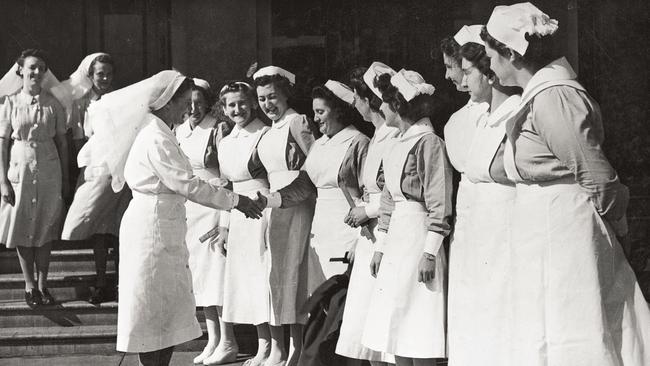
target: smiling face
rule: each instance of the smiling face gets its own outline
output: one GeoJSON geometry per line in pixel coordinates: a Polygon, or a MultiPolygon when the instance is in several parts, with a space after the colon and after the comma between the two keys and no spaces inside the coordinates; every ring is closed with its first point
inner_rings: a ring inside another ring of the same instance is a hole
{"type": "Polygon", "coordinates": [[[486,54],[490,59],[490,67],[494,72],[499,80],[500,84],[504,86],[518,86],[516,82],[514,77],[515,69],[510,58],[499,54],[497,50],[493,48],[486,41],[485,48],[486,54]]]}
{"type": "Polygon", "coordinates": [[[285,113],[289,108],[287,96],[272,83],[266,85],[257,87],[258,102],[260,107],[267,117],[273,121],[277,121],[282,118],[285,113]]]}
{"type": "Polygon", "coordinates": [[[29,56],[24,59],[23,65],[20,70],[22,76],[23,82],[23,86],[29,88],[35,86],[40,86],[47,71],[47,67],[43,59],[31,56],[29,56]]]}
{"type": "Polygon", "coordinates": [[[222,99],[224,103],[223,110],[225,115],[229,117],[237,125],[242,128],[248,124],[254,117],[254,113],[253,112],[256,106],[243,92],[230,92],[225,94],[222,99]]]}
{"type": "Polygon", "coordinates": [[[372,122],[371,117],[372,113],[369,100],[359,95],[355,89],[354,94],[354,107],[366,122],[372,122]]]}
{"type": "Polygon", "coordinates": [[[330,107],[325,99],[321,98],[314,98],[312,103],[314,114],[314,121],[318,124],[320,133],[329,136],[333,136],[344,128],[343,124],[339,121],[339,117],[335,111],[330,107]]]}
{"type": "Polygon", "coordinates": [[[462,67],[463,75],[462,84],[469,92],[471,100],[478,103],[487,102],[491,102],[492,92],[492,88],[488,77],[481,72],[478,68],[473,65],[473,63],[463,58],[462,61],[462,67]]]}
{"type": "Polygon", "coordinates": [[[453,58],[443,53],[443,60],[445,67],[445,78],[453,82],[456,87],[458,91],[468,91],[462,85],[462,81],[463,75],[460,63],[453,58]]]}
{"type": "Polygon", "coordinates": [[[110,63],[96,62],[93,64],[92,77],[93,87],[98,94],[102,95],[111,90],[113,79],[113,67],[110,63]]]}

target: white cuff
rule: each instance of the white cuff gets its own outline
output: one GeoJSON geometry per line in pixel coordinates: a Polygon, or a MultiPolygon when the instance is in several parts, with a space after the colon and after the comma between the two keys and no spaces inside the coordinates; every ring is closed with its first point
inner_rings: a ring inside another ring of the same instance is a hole
{"type": "Polygon", "coordinates": [[[232,202],[231,209],[234,209],[239,203],[239,195],[233,193],[233,198],[232,202]]]}
{"type": "Polygon", "coordinates": [[[387,235],[387,233],[382,231],[377,230],[374,235],[375,235],[376,240],[374,244],[374,251],[383,253],[385,249],[385,239],[387,235]]]}
{"type": "Polygon", "coordinates": [[[366,214],[367,217],[371,219],[376,218],[379,216],[379,206],[374,205],[370,203],[371,204],[368,204],[364,207],[366,214]]]}
{"type": "Polygon", "coordinates": [[[223,210],[220,212],[219,225],[221,227],[229,228],[230,216],[230,212],[228,211],[223,210]]]}
{"type": "Polygon", "coordinates": [[[281,194],[278,192],[272,192],[267,195],[266,194],[267,200],[267,208],[277,208],[281,207],[282,201],[281,194]]]}
{"type": "Polygon", "coordinates": [[[440,250],[444,239],[444,236],[436,232],[428,231],[425,241],[423,251],[426,253],[436,256],[440,250]]]}

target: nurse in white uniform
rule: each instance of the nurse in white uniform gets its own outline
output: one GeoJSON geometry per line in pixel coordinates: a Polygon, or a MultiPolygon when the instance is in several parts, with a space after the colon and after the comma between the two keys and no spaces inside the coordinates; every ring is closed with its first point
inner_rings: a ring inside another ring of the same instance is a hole
{"type": "Polygon", "coordinates": [[[627,234],[626,212],[629,194],[602,151],[603,125],[599,106],[576,80],[577,76],[566,59],[552,53],[554,37],[559,24],[529,2],[510,6],[496,6],[482,34],[492,68],[503,84],[523,87],[522,100],[506,128],[508,139],[504,154],[504,167],[510,178],[516,180],[516,196],[512,213],[511,245],[508,255],[511,262],[509,276],[512,301],[509,327],[512,331],[510,349],[511,365],[550,366],[638,366],[650,364],[650,310],[617,237],[627,234]]]}
{"type": "MultiPolygon", "coordinates": [[[[268,227],[268,210],[265,210],[265,216],[258,220],[251,219],[236,211],[222,211],[219,235],[217,243],[227,255],[226,260],[223,321],[232,323],[256,325],[258,335],[258,350],[256,355],[244,363],[245,366],[259,366],[269,357],[271,345],[269,322],[270,318],[270,294],[269,273],[270,265],[266,234],[268,227]]],[[[268,194],[268,183],[266,171],[259,157],[257,146],[261,138],[269,129],[256,115],[257,103],[255,92],[252,86],[244,82],[232,82],[224,86],[219,93],[220,104],[225,114],[235,125],[232,132],[220,142],[218,149],[219,161],[222,177],[232,183],[233,191],[253,198],[260,192],[268,194]]]]}
{"type": "MultiPolygon", "coordinates": [[[[270,267],[270,295],[271,307],[269,319],[272,342],[270,355],[264,366],[288,365],[293,366],[297,364],[301,348],[302,326],[306,321],[306,314],[300,311],[308,297],[308,275],[307,258],[312,219],[314,212],[314,194],[307,194],[306,199],[296,206],[285,208],[271,208],[267,233],[270,267]],[[284,345],[283,325],[290,325],[291,331],[290,349],[287,351],[284,345]]],[[[299,114],[288,105],[292,94],[292,86],[295,82],[295,75],[279,67],[269,66],[259,70],[253,75],[260,108],[272,122],[271,128],[264,134],[258,145],[259,157],[267,172],[271,192],[275,192],[291,183],[298,175],[314,142],[313,136],[306,116],[299,114]]],[[[305,186],[305,190],[314,192],[313,187],[305,186]]]]}
{"type": "Polygon", "coordinates": [[[195,315],[195,304],[185,236],[187,230],[185,204],[186,198],[216,209],[229,209],[236,207],[253,217],[261,217],[260,203],[208,183],[193,174],[191,164],[180,148],[171,128],[182,121],[182,116],[190,102],[192,82],[176,71],[161,72],[146,80],[107,95],[91,107],[89,117],[97,128],[88,143],[92,159],[106,164],[111,172],[113,190],[120,190],[126,181],[133,192],[133,198],[124,216],[120,230],[121,259],[117,337],[117,351],[138,352],[142,365],[168,365],[175,345],[200,337],[202,333],[195,315]]]}
{"type": "MultiPolygon", "coordinates": [[[[354,106],[365,121],[373,124],[375,132],[370,142],[362,174],[362,182],[365,189],[363,203],[350,211],[345,222],[354,227],[363,225],[375,235],[377,226],[381,193],[384,186],[384,177],[382,165],[383,157],[400,129],[388,126],[395,124],[394,119],[398,117],[394,114],[386,115],[379,109],[382,105],[381,94],[374,84],[375,78],[384,73],[395,74],[394,70],[381,62],[375,62],[368,68],[358,68],[352,71],[349,85],[354,92],[354,106]]],[[[394,356],[381,352],[374,351],[362,345],[361,340],[371,295],[375,285],[375,279],[368,270],[374,251],[374,242],[360,233],[358,237],[354,257],[354,264],[351,272],[339,338],[336,348],[337,354],[351,358],[370,361],[371,365],[378,366],[394,362],[394,356]]]]}
{"type": "Polygon", "coordinates": [[[438,101],[433,98],[434,87],[426,83],[418,72],[402,70],[392,76],[383,73],[378,80],[378,86],[388,106],[383,113],[398,113],[401,133],[384,158],[385,185],[382,193],[380,209],[379,230],[371,267],[372,273],[377,275],[377,282],[372,295],[362,341],[365,346],[373,350],[394,354],[398,365],[435,365],[435,359],[446,357],[446,303],[445,298],[446,258],[442,242],[450,230],[449,217],[451,213],[451,174],[442,140],[435,135],[428,116],[438,101]]]}
{"type": "MultiPolygon", "coordinates": [[[[194,359],[194,363],[215,364],[232,362],[236,359],[238,348],[231,324],[220,321],[220,314],[223,301],[225,262],[226,258],[215,244],[216,235],[203,243],[198,239],[218,225],[221,211],[190,201],[186,201],[187,225],[186,243],[189,253],[189,263],[193,281],[193,288],[196,305],[203,308],[208,334],[208,341],[202,353],[194,359]]],[[[226,122],[219,123],[210,112],[214,99],[209,83],[205,80],[194,78],[189,117],[174,132],[182,150],[191,163],[194,175],[208,182],[219,183],[219,165],[217,149],[221,139],[229,132],[230,128],[226,122]]]]}
{"type": "Polygon", "coordinates": [[[505,145],[505,122],[509,114],[519,104],[518,88],[503,87],[489,67],[490,62],[480,37],[481,25],[465,26],[455,37],[461,46],[462,68],[464,74],[462,86],[468,88],[472,103],[489,103],[490,109],[475,121],[476,131],[467,154],[464,174],[473,185],[472,204],[467,212],[467,228],[464,241],[456,240],[450,249],[449,270],[448,331],[448,352],[449,364],[458,366],[483,364],[486,360],[499,365],[508,365],[508,339],[507,318],[509,313],[507,283],[508,256],[504,255],[509,249],[509,223],[515,195],[514,183],[508,180],[503,165],[503,153],[505,145]]]}

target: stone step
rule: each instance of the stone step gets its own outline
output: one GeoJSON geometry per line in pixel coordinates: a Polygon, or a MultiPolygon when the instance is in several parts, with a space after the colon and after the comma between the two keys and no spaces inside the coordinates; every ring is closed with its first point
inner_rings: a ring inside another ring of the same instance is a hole
{"type": "MultiPolygon", "coordinates": [[[[117,325],[97,325],[85,326],[69,327],[32,327],[0,328],[0,357],[19,357],[57,355],[84,354],[115,354],[115,344],[117,333],[117,325]]],[[[249,353],[256,347],[256,337],[255,328],[251,326],[235,326],[235,334],[240,345],[240,352],[249,353]]],[[[202,324],[204,332],[203,336],[175,347],[175,351],[201,351],[205,345],[207,338],[204,324],[202,324]]]]}
{"type": "MultiPolygon", "coordinates": [[[[125,366],[139,366],[138,356],[135,354],[124,354],[115,352],[110,354],[82,354],[26,357],[13,357],[0,359],[0,363],[4,366],[85,366],[89,365],[98,366],[114,366],[118,365],[125,366]]],[[[201,352],[197,351],[175,351],[172,356],[169,366],[187,366],[192,365],[192,360],[201,352]]],[[[241,366],[246,360],[254,355],[239,353],[237,361],[222,365],[229,366],[241,366]]]]}
{"type": "MultiPolygon", "coordinates": [[[[55,272],[95,271],[95,267],[93,249],[71,249],[69,250],[52,250],[50,260],[49,272],[55,272]]],[[[0,274],[17,273],[21,273],[18,257],[15,250],[7,250],[5,251],[0,251],[0,274]]],[[[111,271],[115,271],[114,260],[116,255],[109,251],[107,265],[107,270],[111,271]]]]}
{"type": "MultiPolygon", "coordinates": [[[[48,288],[51,294],[57,299],[76,299],[83,300],[87,299],[90,293],[89,288],[95,285],[96,276],[94,271],[79,271],[69,272],[66,271],[62,272],[53,272],[48,275],[48,288]]],[[[21,273],[10,273],[8,274],[0,274],[0,301],[19,300],[24,300],[24,288],[25,286],[23,277],[21,273]]],[[[116,280],[116,272],[107,272],[107,280],[111,283],[116,280]]]]}

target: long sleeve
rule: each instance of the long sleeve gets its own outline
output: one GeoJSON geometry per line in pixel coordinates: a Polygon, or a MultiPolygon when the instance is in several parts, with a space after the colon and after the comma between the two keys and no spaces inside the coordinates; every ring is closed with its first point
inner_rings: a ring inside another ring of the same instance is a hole
{"type": "Polygon", "coordinates": [[[434,135],[427,135],[416,145],[415,152],[416,161],[419,178],[422,183],[422,189],[425,206],[427,210],[427,227],[428,233],[426,238],[424,251],[436,255],[440,249],[443,240],[450,232],[451,201],[452,191],[452,174],[442,141],[434,135]]]}
{"type": "Polygon", "coordinates": [[[289,123],[290,132],[287,141],[287,165],[290,170],[299,170],[302,166],[315,140],[310,128],[306,116],[296,114],[289,123]]]}
{"type": "Polygon", "coordinates": [[[625,215],[629,198],[629,193],[627,187],[620,183],[617,174],[603,153],[601,145],[604,138],[604,134],[599,107],[584,92],[568,87],[554,87],[541,92],[535,97],[532,108],[532,122],[535,128],[550,150],[575,176],[576,181],[589,195],[600,215],[613,222],[618,220],[625,215]]]}
{"type": "Polygon", "coordinates": [[[394,209],[395,204],[391,194],[386,186],[382,190],[379,210],[377,219],[378,219],[377,231],[375,233],[377,240],[375,244],[375,250],[383,253],[384,247],[384,239],[388,231],[392,213],[394,209]]]}
{"type": "Polygon", "coordinates": [[[277,199],[277,195],[280,195],[281,203],[280,207],[285,208],[292,207],[297,205],[312,197],[316,197],[316,188],[306,171],[301,170],[297,178],[288,185],[279,190],[277,193],[272,193],[271,196],[277,199]]]}
{"type": "Polygon", "coordinates": [[[237,196],[232,191],[209,184],[193,174],[186,157],[182,153],[179,146],[175,145],[172,140],[163,138],[155,138],[147,150],[147,159],[153,170],[164,186],[176,193],[181,195],[192,201],[211,208],[228,210],[233,208],[237,203],[237,196]]]}
{"type": "Polygon", "coordinates": [[[7,97],[2,97],[0,101],[0,138],[10,138],[12,133],[11,114],[12,110],[12,106],[11,99],[7,97]]]}
{"type": "Polygon", "coordinates": [[[364,186],[362,173],[369,146],[369,138],[363,134],[359,134],[353,141],[347,151],[338,174],[339,176],[339,185],[345,185],[350,192],[353,198],[358,199],[358,203],[362,201],[364,186]]]}

